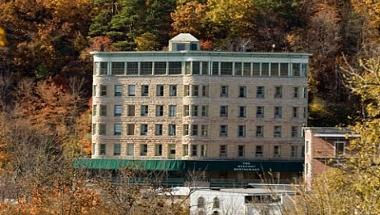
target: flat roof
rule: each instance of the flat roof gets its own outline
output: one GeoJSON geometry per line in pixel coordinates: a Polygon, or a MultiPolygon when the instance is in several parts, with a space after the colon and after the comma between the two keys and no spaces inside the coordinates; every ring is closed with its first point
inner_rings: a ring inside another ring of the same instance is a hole
{"type": "Polygon", "coordinates": [[[91,55],[104,56],[112,57],[113,56],[211,56],[234,57],[274,57],[279,58],[277,57],[290,58],[304,58],[313,55],[308,53],[284,52],[232,52],[210,51],[192,51],[186,50],[184,51],[126,51],[104,52],[96,51],[90,52],[91,55]]]}
{"type": "Polygon", "coordinates": [[[358,137],[361,135],[355,134],[348,128],[346,127],[304,127],[303,130],[311,132],[313,136],[320,137],[332,137],[330,138],[339,137],[358,137]]]}

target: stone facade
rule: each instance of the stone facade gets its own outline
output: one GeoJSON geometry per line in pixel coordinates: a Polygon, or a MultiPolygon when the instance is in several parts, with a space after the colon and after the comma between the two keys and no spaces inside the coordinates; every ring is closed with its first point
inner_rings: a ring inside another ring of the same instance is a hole
{"type": "Polygon", "coordinates": [[[307,123],[307,84],[306,75],[308,59],[308,54],[270,53],[228,53],[193,51],[180,52],[94,52],[93,101],[93,133],[92,137],[93,147],[93,158],[158,159],[225,159],[258,160],[303,160],[303,141],[300,128],[307,123]],[[181,74],[170,74],[169,62],[179,62],[181,74]],[[138,74],[128,75],[128,62],[137,62],[138,74]],[[142,74],[142,62],[152,62],[151,74],[142,74]],[[175,106],[175,115],[169,115],[169,106],[175,106]],[[128,109],[129,105],[134,105],[134,115],[130,115],[128,109]],[[156,75],[157,67],[161,61],[161,75],[156,75]],[[260,72],[255,75],[254,65],[260,65],[260,72]],[[133,134],[128,133],[128,125],[134,125],[133,134]],[[148,106],[147,116],[142,116],[141,111],[148,106]],[[269,75],[264,74],[265,65],[269,65],[269,75]],[[115,76],[116,66],[113,62],[118,62],[119,72],[115,76]],[[122,109],[121,114],[114,114],[117,108],[122,109]],[[147,134],[141,131],[147,124],[147,134]],[[262,106],[264,110],[262,115],[258,111],[262,106]],[[156,124],[160,128],[157,136],[156,124]],[[244,65],[248,68],[243,75],[244,65]],[[132,97],[129,91],[134,88],[132,97]],[[175,87],[176,95],[172,94],[175,87]]]}

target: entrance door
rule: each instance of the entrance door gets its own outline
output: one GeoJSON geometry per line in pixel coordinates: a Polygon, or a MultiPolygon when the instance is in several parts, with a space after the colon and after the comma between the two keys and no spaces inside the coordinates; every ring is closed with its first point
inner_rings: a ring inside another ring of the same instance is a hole
{"type": "Polygon", "coordinates": [[[168,156],[169,154],[169,159],[175,159],[176,149],[176,145],[174,144],[169,144],[168,149],[169,151],[168,156]]]}

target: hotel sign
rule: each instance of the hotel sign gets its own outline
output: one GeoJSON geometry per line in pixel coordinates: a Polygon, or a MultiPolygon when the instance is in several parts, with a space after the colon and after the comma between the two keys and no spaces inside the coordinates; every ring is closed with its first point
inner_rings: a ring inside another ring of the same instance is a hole
{"type": "Polygon", "coordinates": [[[259,171],[262,169],[258,167],[257,166],[254,162],[242,162],[239,164],[237,164],[237,166],[233,168],[233,171],[259,171]]]}

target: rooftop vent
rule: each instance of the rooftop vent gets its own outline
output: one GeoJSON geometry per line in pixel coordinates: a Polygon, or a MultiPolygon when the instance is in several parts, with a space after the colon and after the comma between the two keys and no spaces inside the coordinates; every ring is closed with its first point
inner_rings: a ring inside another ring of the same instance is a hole
{"type": "Polygon", "coordinates": [[[199,40],[192,35],[188,33],[181,33],[169,40],[169,51],[199,51],[200,49],[199,40]]]}

